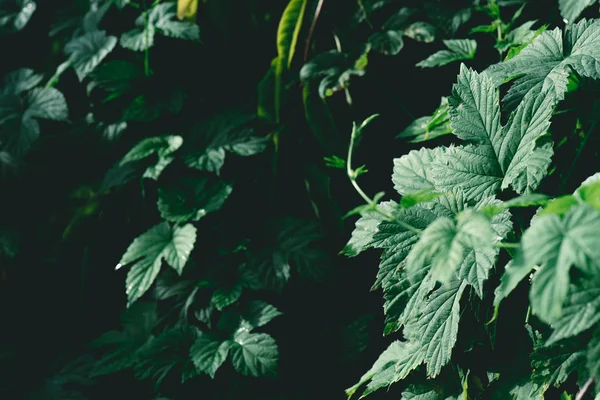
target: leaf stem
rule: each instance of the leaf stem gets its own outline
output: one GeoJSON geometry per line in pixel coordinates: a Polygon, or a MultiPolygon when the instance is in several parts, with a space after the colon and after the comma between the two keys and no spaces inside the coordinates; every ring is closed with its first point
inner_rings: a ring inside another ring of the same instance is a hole
{"type": "Polygon", "coordinates": [[[592,124],[585,135],[578,149],[567,173],[561,184],[559,192],[563,193],[566,186],[574,170],[578,160],[582,153],[584,148],[585,148],[588,141],[598,122],[596,119],[592,124]]]}
{"type": "Polygon", "coordinates": [[[575,400],[582,400],[589,389],[594,382],[594,378],[592,377],[588,379],[584,385],[577,394],[575,400]]]}
{"type": "Polygon", "coordinates": [[[312,37],[313,37],[316,26],[317,21],[320,15],[324,1],[325,0],[319,0],[313,17],[305,47],[304,60],[306,62],[308,58],[309,48],[310,50],[310,44],[312,41],[312,37]]]}
{"type": "Polygon", "coordinates": [[[493,244],[493,247],[508,249],[514,249],[519,248],[520,244],[518,243],[513,243],[499,242],[493,244]]]}
{"type": "Polygon", "coordinates": [[[373,199],[367,195],[357,182],[357,172],[352,169],[352,159],[356,138],[359,136],[361,128],[364,127],[365,123],[359,129],[354,122],[348,150],[346,165],[346,173],[352,185],[364,201],[369,205],[373,207],[374,211],[381,215],[389,221],[393,221],[407,230],[417,234],[418,235],[423,231],[401,220],[397,219],[391,214],[379,208],[373,199]]]}
{"type": "Polygon", "coordinates": [[[365,20],[369,27],[373,30],[374,28],[369,18],[368,13],[364,5],[363,0],[357,0],[359,6],[364,15],[365,20]]]}

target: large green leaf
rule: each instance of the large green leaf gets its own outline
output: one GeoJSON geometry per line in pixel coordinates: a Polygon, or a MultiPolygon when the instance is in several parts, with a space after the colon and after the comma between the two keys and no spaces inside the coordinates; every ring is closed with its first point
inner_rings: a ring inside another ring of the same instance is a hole
{"type": "MultiPolygon", "coordinates": [[[[342,251],[342,253],[349,257],[354,257],[370,247],[374,235],[379,231],[378,228],[379,224],[385,220],[384,214],[376,211],[365,211],[356,223],[351,238],[342,251]]],[[[397,204],[391,201],[389,202],[384,202],[377,205],[382,211],[390,213],[397,204]]]]}
{"type": "Polygon", "coordinates": [[[242,374],[248,376],[277,376],[277,365],[279,357],[278,347],[274,339],[267,334],[261,333],[252,333],[242,330],[234,335],[233,342],[231,346],[232,362],[235,369],[242,374]]]}
{"type": "MultiPolygon", "coordinates": [[[[295,53],[299,35],[303,20],[307,4],[307,0],[290,0],[284,11],[280,21],[277,33],[277,40],[278,62],[282,64],[286,69],[290,68],[295,53]]],[[[278,71],[282,73],[283,69],[278,66],[278,71]]]]}
{"type": "Polygon", "coordinates": [[[515,109],[528,92],[535,98],[542,96],[550,96],[553,102],[557,102],[563,99],[567,90],[568,78],[571,68],[580,75],[596,79],[600,78],[600,20],[584,20],[579,23],[567,26],[564,36],[559,28],[544,32],[516,56],[505,62],[493,65],[486,70],[495,85],[499,85],[509,80],[516,79],[503,100],[508,109],[515,109]]]}
{"type": "Polygon", "coordinates": [[[119,268],[127,264],[133,263],[128,273],[126,283],[126,292],[128,296],[128,304],[131,305],[149,289],[160,271],[163,259],[180,274],[184,267],[194,246],[196,238],[196,228],[189,224],[182,227],[171,227],[166,221],[155,226],[135,239],[128,248],[117,266],[119,268]]]}
{"type": "Polygon", "coordinates": [[[69,62],[73,67],[80,81],[87,77],[102,61],[114,48],[118,39],[113,36],[107,36],[104,31],[93,31],[73,39],[66,44],[64,50],[66,54],[69,58],[69,62]]]}
{"type": "Polygon", "coordinates": [[[191,220],[197,221],[208,214],[219,210],[222,206],[232,191],[232,186],[220,181],[213,184],[206,178],[183,178],[173,184],[162,187],[159,190],[158,208],[162,218],[168,221],[179,223],[191,220]]]}
{"type": "Polygon", "coordinates": [[[144,177],[156,180],[167,166],[172,162],[174,158],[171,154],[181,147],[183,140],[181,136],[173,135],[163,135],[144,139],[134,146],[119,162],[119,166],[123,166],[128,163],[145,159],[151,156],[156,155],[158,159],[154,164],[147,167],[142,177],[144,177]]]}
{"type": "Polygon", "coordinates": [[[201,332],[190,349],[190,358],[199,372],[206,373],[212,378],[214,378],[216,372],[226,359],[230,349],[233,344],[231,341],[222,341],[213,335],[201,332]]]}
{"type": "Polygon", "coordinates": [[[563,307],[569,287],[569,272],[573,265],[585,273],[597,273],[600,267],[600,237],[596,234],[600,221],[600,212],[588,205],[576,205],[571,208],[564,218],[552,214],[540,216],[534,220],[531,226],[524,234],[521,241],[521,246],[512,268],[518,270],[529,271],[535,266],[542,266],[534,275],[530,295],[532,310],[539,318],[548,323],[556,323],[563,314],[563,307]]]}
{"type": "Polygon", "coordinates": [[[502,127],[500,123],[499,95],[492,82],[485,74],[479,74],[462,66],[458,81],[449,100],[451,120],[455,135],[473,144],[449,148],[434,164],[430,174],[436,187],[442,190],[451,190],[456,187],[463,189],[467,198],[477,200],[483,197],[494,195],[497,190],[511,186],[519,194],[530,192],[536,188],[546,173],[552,152],[550,143],[540,140],[547,132],[553,107],[552,98],[544,95],[538,96],[528,95],[511,116],[506,126],[502,127]]]}

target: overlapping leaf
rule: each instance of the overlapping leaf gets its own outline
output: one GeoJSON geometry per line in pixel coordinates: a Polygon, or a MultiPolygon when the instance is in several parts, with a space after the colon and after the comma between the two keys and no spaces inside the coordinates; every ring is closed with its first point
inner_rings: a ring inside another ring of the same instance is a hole
{"type": "Polygon", "coordinates": [[[514,109],[529,92],[534,98],[550,96],[553,102],[557,102],[563,99],[567,88],[569,73],[573,70],[580,75],[596,79],[600,78],[600,20],[583,20],[579,23],[567,26],[564,35],[559,28],[544,32],[516,56],[505,62],[493,65],[486,70],[495,85],[500,85],[506,81],[515,79],[514,83],[508,91],[503,101],[509,111],[514,109]]]}
{"type": "Polygon", "coordinates": [[[196,238],[196,228],[189,224],[182,227],[171,227],[166,221],[155,226],[135,239],[122,257],[117,267],[133,263],[128,273],[126,283],[126,291],[130,305],[143,295],[150,287],[160,271],[163,259],[180,274],[184,267],[194,246],[196,238]]]}
{"type": "Polygon", "coordinates": [[[457,61],[473,59],[475,55],[477,47],[477,43],[475,40],[467,39],[455,39],[453,40],[444,40],[443,42],[447,49],[439,51],[433,54],[426,59],[418,63],[417,66],[424,68],[428,68],[442,66],[457,61]]]}

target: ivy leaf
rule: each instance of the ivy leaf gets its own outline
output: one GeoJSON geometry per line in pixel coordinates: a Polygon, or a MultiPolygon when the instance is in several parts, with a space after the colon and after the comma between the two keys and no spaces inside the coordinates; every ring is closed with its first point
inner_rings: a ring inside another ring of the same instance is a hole
{"type": "Polygon", "coordinates": [[[105,32],[96,30],[73,39],[66,44],[64,51],[69,58],[69,62],[74,68],[78,78],[81,81],[89,75],[114,48],[117,42],[117,38],[113,36],[107,36],[105,32]]]}
{"type": "Polygon", "coordinates": [[[594,4],[596,0],[559,0],[559,7],[561,15],[564,19],[566,23],[571,23],[575,21],[585,9],[589,7],[594,4]]]}
{"type": "Polygon", "coordinates": [[[66,101],[61,92],[54,88],[35,88],[27,92],[23,89],[31,84],[36,78],[29,75],[23,75],[21,83],[11,81],[9,86],[4,91],[21,92],[9,94],[0,95],[0,140],[3,148],[10,152],[13,157],[20,157],[27,152],[40,135],[40,128],[38,119],[46,119],[58,121],[67,121],[68,113],[66,101]]]}
{"type": "Polygon", "coordinates": [[[551,345],[563,339],[575,336],[584,331],[594,326],[600,319],[600,283],[596,280],[583,280],[581,286],[571,285],[569,293],[562,316],[553,325],[554,330],[545,345],[551,345]]]}
{"type": "Polygon", "coordinates": [[[23,29],[27,24],[31,18],[37,7],[36,3],[31,0],[0,0],[0,31],[4,34],[17,32],[23,29]]]}
{"type": "Polygon", "coordinates": [[[450,125],[449,108],[447,97],[442,97],[440,105],[434,112],[433,115],[419,118],[414,121],[402,132],[396,136],[396,138],[409,139],[408,143],[418,143],[438,138],[438,137],[452,133],[452,129],[450,125]]]}
{"type": "Polygon", "coordinates": [[[190,357],[197,370],[200,372],[208,374],[213,379],[217,370],[224,362],[233,344],[231,341],[220,341],[215,335],[199,332],[199,335],[190,349],[190,357]]]}
{"type": "Polygon", "coordinates": [[[351,54],[341,53],[335,50],[320,54],[315,57],[303,66],[300,72],[300,79],[304,82],[312,80],[320,80],[319,89],[319,94],[322,98],[326,98],[347,87],[350,83],[352,76],[363,76],[368,62],[368,53],[371,46],[363,46],[355,53],[351,54]]]}
{"type": "Polygon", "coordinates": [[[219,210],[232,192],[232,186],[220,181],[215,184],[210,184],[207,178],[192,179],[188,178],[182,178],[173,184],[159,189],[158,208],[162,218],[168,221],[178,223],[185,222],[190,220],[197,221],[208,214],[219,210]]]}
{"type": "Polygon", "coordinates": [[[95,365],[92,374],[94,376],[111,374],[132,367],[136,361],[138,352],[152,339],[152,330],[158,321],[158,317],[156,307],[156,303],[149,303],[137,302],[126,310],[121,317],[122,331],[111,331],[102,335],[90,343],[90,347],[104,350],[100,360],[95,365]]]}
{"type": "Polygon", "coordinates": [[[274,339],[267,334],[261,333],[249,333],[245,331],[240,331],[235,334],[231,345],[232,361],[234,368],[243,375],[256,377],[265,376],[275,377],[277,374],[277,365],[279,357],[278,347],[274,339]]]}
{"type": "Polygon", "coordinates": [[[181,21],[177,20],[177,4],[172,2],[158,3],[150,10],[141,14],[135,21],[136,28],[123,34],[120,40],[120,44],[125,48],[135,51],[144,51],[153,46],[156,32],[168,37],[194,41],[199,40],[199,27],[194,23],[187,21],[181,21]]]}
{"type": "Polygon", "coordinates": [[[226,151],[240,156],[251,156],[264,151],[267,145],[267,139],[254,135],[254,130],[246,125],[254,118],[250,115],[231,112],[218,114],[194,127],[192,131],[191,143],[188,150],[184,156],[184,160],[188,166],[201,170],[219,173],[225,161],[226,151]]]}
{"type": "Polygon", "coordinates": [[[516,79],[504,98],[503,102],[509,110],[515,109],[528,92],[534,98],[538,98],[543,94],[551,97],[553,103],[562,100],[567,89],[568,77],[571,69],[583,76],[595,79],[600,78],[600,53],[598,49],[600,41],[600,20],[583,20],[578,23],[567,26],[564,36],[559,28],[542,33],[517,55],[509,60],[489,67],[486,72],[496,86],[508,80],[516,79]]]}
{"type": "Polygon", "coordinates": [[[532,310],[539,318],[548,323],[555,323],[563,314],[563,305],[566,299],[569,286],[569,271],[573,265],[585,273],[597,272],[600,267],[597,262],[600,258],[600,240],[595,233],[600,223],[600,213],[588,205],[578,205],[571,208],[564,218],[554,215],[546,215],[536,218],[529,229],[524,233],[514,267],[518,270],[529,270],[537,265],[542,265],[541,269],[534,274],[530,295],[532,310]]]}
{"type": "Polygon", "coordinates": [[[548,128],[553,107],[552,98],[544,95],[535,97],[531,94],[527,96],[511,116],[506,126],[502,127],[500,123],[499,95],[492,82],[485,74],[479,74],[462,66],[458,82],[453,88],[453,96],[449,99],[452,125],[456,136],[473,144],[448,148],[438,162],[433,166],[431,174],[437,188],[444,190],[451,190],[455,187],[461,188],[468,199],[478,200],[484,197],[494,195],[498,189],[512,186],[515,191],[520,194],[534,190],[545,175],[552,154],[551,143],[541,140],[548,128]]]}
{"type": "Polygon", "coordinates": [[[182,227],[171,227],[166,221],[155,226],[135,239],[128,248],[117,266],[119,268],[127,264],[133,263],[127,275],[126,285],[129,305],[131,305],[149,289],[161,269],[163,259],[180,274],[187,261],[196,241],[196,228],[189,224],[182,227]]]}
{"type": "Polygon", "coordinates": [[[157,180],[162,171],[175,159],[170,155],[181,147],[183,140],[181,136],[173,135],[165,135],[144,139],[134,146],[123,158],[118,165],[123,166],[128,163],[145,159],[153,155],[157,155],[158,159],[156,163],[146,168],[143,177],[157,180]]]}
{"type": "Polygon", "coordinates": [[[263,301],[255,300],[250,303],[242,314],[243,320],[242,324],[250,330],[260,327],[265,325],[273,319],[279,316],[283,315],[277,308],[263,301]]]}
{"type": "Polygon", "coordinates": [[[455,39],[453,40],[444,40],[443,43],[449,49],[439,51],[430,56],[426,59],[416,64],[418,67],[425,68],[429,68],[441,66],[457,61],[474,59],[477,47],[477,43],[475,40],[467,39],[455,39]]]}

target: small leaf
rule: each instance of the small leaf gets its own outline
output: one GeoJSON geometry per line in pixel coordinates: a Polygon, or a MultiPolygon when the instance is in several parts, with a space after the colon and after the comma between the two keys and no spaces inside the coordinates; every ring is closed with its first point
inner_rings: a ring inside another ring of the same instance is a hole
{"type": "Polygon", "coordinates": [[[269,335],[262,333],[259,334],[242,331],[235,334],[231,348],[233,366],[237,371],[246,376],[252,376],[256,377],[265,376],[275,377],[277,374],[277,365],[279,357],[278,347],[274,339],[269,335]]]}
{"type": "Polygon", "coordinates": [[[251,330],[265,325],[273,319],[283,314],[273,306],[265,302],[258,300],[256,300],[250,303],[242,315],[243,316],[244,324],[251,330]]]}
{"type": "Polygon", "coordinates": [[[234,344],[230,341],[221,341],[213,335],[201,332],[190,349],[190,357],[197,370],[207,374],[212,378],[214,378],[216,372],[226,359],[230,349],[234,344]]]}
{"type": "Polygon", "coordinates": [[[389,30],[382,32],[377,32],[371,35],[368,39],[372,49],[386,55],[396,55],[400,52],[404,45],[403,37],[403,33],[400,31],[389,30]]]}
{"type": "Polygon", "coordinates": [[[161,269],[163,259],[180,274],[187,261],[196,241],[196,228],[189,224],[182,227],[171,227],[166,221],[155,226],[135,239],[128,248],[118,264],[117,268],[127,264],[133,263],[127,277],[126,283],[129,306],[133,303],[149,289],[161,269]]]}
{"type": "Polygon", "coordinates": [[[119,162],[119,166],[123,166],[128,163],[145,159],[154,154],[158,155],[158,161],[153,165],[147,168],[143,176],[152,179],[156,180],[165,168],[174,158],[170,155],[180,148],[183,142],[182,137],[174,135],[163,135],[144,139],[134,146],[119,162]]]}
{"type": "Polygon", "coordinates": [[[65,52],[69,58],[69,62],[73,66],[80,81],[87,77],[102,61],[114,48],[118,39],[113,36],[107,36],[104,31],[93,31],[79,37],[74,38],[65,45],[65,52]]]}
{"type": "Polygon", "coordinates": [[[474,59],[477,47],[477,43],[475,40],[465,39],[456,39],[454,40],[444,40],[443,42],[448,49],[439,51],[430,56],[426,59],[416,64],[418,66],[422,68],[428,68],[442,66],[457,61],[474,59]]]}

